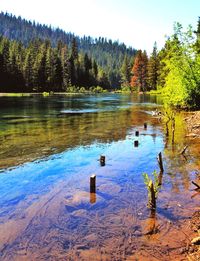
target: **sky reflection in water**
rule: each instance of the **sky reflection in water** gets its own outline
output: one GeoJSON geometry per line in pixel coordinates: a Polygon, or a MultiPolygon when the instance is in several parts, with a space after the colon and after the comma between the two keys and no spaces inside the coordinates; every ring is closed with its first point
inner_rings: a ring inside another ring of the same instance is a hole
{"type": "MultiPolygon", "coordinates": [[[[174,228],[170,230],[167,226],[168,220],[179,222],[189,215],[190,209],[177,208],[177,204],[188,206],[195,204],[195,200],[190,199],[189,183],[192,177],[189,173],[191,165],[178,156],[177,152],[184,142],[182,125],[181,120],[177,122],[176,141],[176,147],[172,150],[170,143],[166,143],[164,127],[157,117],[152,117],[151,113],[156,107],[156,99],[144,96],[139,97],[126,95],[98,95],[96,96],[55,96],[44,98],[39,96],[16,98],[1,98],[2,111],[1,118],[3,123],[0,130],[1,147],[0,198],[0,230],[1,258],[8,261],[11,257],[16,259],[24,255],[28,258],[52,258],[60,260],[68,258],[75,260],[81,256],[84,261],[95,254],[100,261],[103,255],[110,260],[122,257],[125,246],[125,256],[129,256],[135,252],[139,251],[141,242],[138,238],[143,238],[149,225],[149,213],[146,207],[147,195],[142,176],[143,172],[151,173],[158,168],[156,156],[160,151],[164,151],[164,164],[165,172],[158,202],[157,224],[163,228],[156,240],[163,242],[163,237],[167,231],[170,237],[174,232],[174,228]],[[96,194],[89,194],[89,177],[95,173],[97,177],[97,187],[96,194]],[[100,155],[106,155],[106,165],[101,168],[99,160],[100,155]],[[134,147],[134,139],[139,139],[139,147],[134,147]],[[144,122],[149,123],[146,131],[143,126],[144,122]],[[137,129],[140,133],[139,137],[134,137],[137,129]],[[32,123],[27,117],[33,119],[32,123]]],[[[147,246],[155,243],[153,239],[147,246]]],[[[165,243],[161,243],[165,249],[165,243]]]]}

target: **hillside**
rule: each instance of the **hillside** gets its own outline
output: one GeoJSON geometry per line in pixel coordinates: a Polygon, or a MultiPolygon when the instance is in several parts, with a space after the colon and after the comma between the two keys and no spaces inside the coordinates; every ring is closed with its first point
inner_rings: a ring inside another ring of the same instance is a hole
{"type": "Polygon", "coordinates": [[[94,59],[99,67],[103,69],[106,73],[109,80],[110,84],[113,88],[119,87],[122,81],[121,68],[123,64],[124,58],[128,59],[129,66],[131,66],[133,62],[133,58],[136,54],[136,50],[131,47],[126,47],[125,43],[120,43],[116,41],[108,40],[103,37],[95,38],[95,39],[89,36],[79,37],[70,32],[66,32],[58,28],[54,28],[34,22],[28,21],[19,17],[14,16],[10,14],[1,12],[0,15],[0,35],[12,40],[20,41],[26,48],[32,40],[39,39],[45,41],[47,38],[51,43],[52,47],[56,47],[59,40],[65,43],[70,49],[73,38],[76,42],[80,53],[84,55],[86,52],[90,58],[94,59]]]}

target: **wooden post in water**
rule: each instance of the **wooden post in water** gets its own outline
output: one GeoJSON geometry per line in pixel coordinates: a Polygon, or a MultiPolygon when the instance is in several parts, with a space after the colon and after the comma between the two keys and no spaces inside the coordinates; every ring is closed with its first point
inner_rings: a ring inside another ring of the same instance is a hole
{"type": "Polygon", "coordinates": [[[96,175],[92,175],[91,177],[90,175],[90,193],[96,193],[96,175]]]}
{"type": "Polygon", "coordinates": [[[152,180],[150,180],[148,186],[150,194],[149,203],[149,205],[150,209],[155,210],[156,208],[156,200],[154,186],[152,180]]]}
{"type": "Polygon", "coordinates": [[[160,169],[160,172],[163,173],[164,171],[162,157],[162,153],[161,152],[159,153],[157,158],[160,169]]]}
{"type": "Polygon", "coordinates": [[[101,166],[105,166],[105,156],[101,155],[100,158],[100,164],[101,166]]]}
{"type": "Polygon", "coordinates": [[[139,136],[139,131],[135,131],[135,136],[139,136]]]}
{"type": "Polygon", "coordinates": [[[144,123],[144,129],[147,129],[147,123],[144,123]]]}
{"type": "Polygon", "coordinates": [[[138,147],[139,146],[139,142],[140,141],[136,140],[134,142],[134,147],[138,147]]]}

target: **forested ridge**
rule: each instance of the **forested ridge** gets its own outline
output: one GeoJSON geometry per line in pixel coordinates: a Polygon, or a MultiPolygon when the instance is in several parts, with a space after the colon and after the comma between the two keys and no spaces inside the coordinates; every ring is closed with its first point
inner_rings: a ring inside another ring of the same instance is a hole
{"type": "MultiPolygon", "coordinates": [[[[81,37],[77,36],[72,33],[67,33],[58,28],[55,29],[48,26],[33,22],[5,13],[0,13],[0,20],[1,50],[1,54],[5,55],[2,50],[7,48],[8,56],[12,56],[11,53],[16,52],[18,66],[20,70],[21,77],[23,74],[27,92],[33,89],[40,90],[38,89],[49,90],[44,83],[39,88],[38,83],[32,80],[32,83],[27,82],[26,68],[28,62],[31,64],[30,58],[35,61],[42,60],[42,56],[41,52],[44,51],[44,55],[50,55],[50,51],[54,58],[55,67],[63,67],[57,70],[61,70],[65,75],[65,69],[68,70],[69,79],[63,79],[64,83],[57,83],[56,80],[52,80],[57,84],[56,89],[62,91],[67,89],[71,86],[87,87],[99,85],[106,89],[113,89],[120,88],[124,77],[121,69],[123,65],[124,59],[128,60],[129,66],[133,63],[133,58],[136,52],[136,50],[131,47],[127,48],[126,45],[117,41],[108,40],[103,37],[93,39],[92,37],[88,36],[81,37]],[[62,54],[69,60],[64,62],[64,58],[61,54],[61,48],[63,52],[64,47],[66,54],[62,54]],[[77,57],[74,57],[73,51],[74,45],[77,53],[77,57]],[[63,68],[65,62],[68,63],[68,68],[63,68]],[[60,59],[61,66],[57,64],[59,59],[60,59]],[[87,79],[83,79],[85,74],[87,79]],[[51,47],[51,51],[47,50],[51,47]],[[65,84],[67,80],[69,84],[65,84]]],[[[7,89],[6,85],[11,85],[11,83],[4,84],[5,82],[0,85],[4,85],[3,89],[7,89]]],[[[33,78],[37,78],[35,70],[33,73],[33,78]]],[[[4,57],[4,60],[13,59],[10,57],[4,57]]],[[[39,64],[35,64],[34,67],[40,66],[39,64]]],[[[47,57],[43,57],[43,61],[47,59],[47,57]]],[[[23,86],[23,81],[19,85],[23,86]]],[[[52,85],[50,89],[55,89],[52,85]]],[[[15,82],[11,81],[13,85],[13,87],[15,82]]],[[[46,78],[50,77],[46,74],[46,78]]],[[[61,78],[65,78],[64,74],[61,78]]]]}
{"type": "Polygon", "coordinates": [[[81,38],[71,33],[67,33],[60,29],[55,29],[8,14],[0,13],[0,92],[8,92],[12,91],[21,92],[65,91],[69,92],[86,91],[92,91],[115,90],[144,92],[149,91],[154,91],[162,94],[166,103],[178,107],[200,108],[200,19],[195,29],[190,26],[185,32],[180,23],[174,23],[174,33],[166,39],[164,47],[158,51],[156,41],[149,56],[145,50],[136,50],[123,44],[101,37],[94,39],[90,36],[81,38]]]}

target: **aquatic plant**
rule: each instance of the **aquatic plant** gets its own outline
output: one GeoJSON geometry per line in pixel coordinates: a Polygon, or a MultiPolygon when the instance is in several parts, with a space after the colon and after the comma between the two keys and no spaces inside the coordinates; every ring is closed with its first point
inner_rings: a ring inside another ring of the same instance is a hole
{"type": "Polygon", "coordinates": [[[146,173],[144,173],[142,174],[144,179],[144,183],[146,186],[148,193],[148,207],[152,209],[155,209],[156,207],[156,201],[158,194],[160,186],[159,178],[159,174],[155,171],[152,173],[153,179],[146,173]]]}

